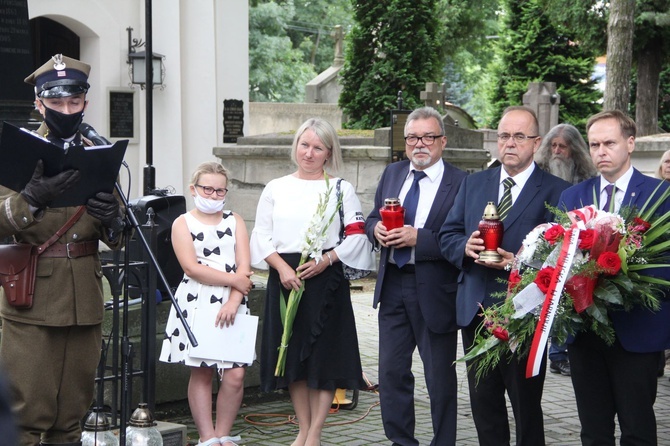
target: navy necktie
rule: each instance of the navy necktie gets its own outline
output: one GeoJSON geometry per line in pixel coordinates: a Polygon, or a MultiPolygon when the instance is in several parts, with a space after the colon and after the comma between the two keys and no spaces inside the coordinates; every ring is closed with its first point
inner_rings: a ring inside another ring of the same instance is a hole
{"type": "Polygon", "coordinates": [[[512,198],[511,189],[515,184],[514,180],[510,177],[507,177],[503,182],[504,192],[499,204],[498,205],[498,214],[501,221],[505,219],[510,210],[512,206],[512,198]]]}
{"type": "Polygon", "coordinates": [[[605,204],[601,209],[607,212],[613,212],[613,200],[616,189],[615,185],[613,184],[608,184],[605,188],[606,193],[607,195],[606,199],[605,204]]]}
{"type": "MultiPolygon", "coordinates": [[[[412,185],[406,195],[403,204],[405,211],[404,223],[413,227],[415,219],[420,193],[419,181],[423,178],[427,176],[425,172],[414,170],[414,177],[412,185]]],[[[403,267],[410,260],[411,254],[411,247],[401,248],[395,249],[394,260],[399,268],[403,267]]]]}

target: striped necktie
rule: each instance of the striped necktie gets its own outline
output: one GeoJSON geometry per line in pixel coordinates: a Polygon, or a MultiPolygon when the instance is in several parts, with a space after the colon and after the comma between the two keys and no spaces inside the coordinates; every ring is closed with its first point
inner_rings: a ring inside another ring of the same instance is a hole
{"type": "Polygon", "coordinates": [[[505,219],[509,212],[512,206],[512,198],[511,189],[515,184],[514,180],[510,177],[507,177],[503,182],[504,192],[501,200],[498,205],[498,214],[501,221],[505,219]]]}

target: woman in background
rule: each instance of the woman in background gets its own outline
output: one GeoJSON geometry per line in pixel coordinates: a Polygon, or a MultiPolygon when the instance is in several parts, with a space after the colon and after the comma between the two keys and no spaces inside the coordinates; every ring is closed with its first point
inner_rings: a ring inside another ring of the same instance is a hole
{"type": "Polygon", "coordinates": [[[663,154],[660,160],[658,169],[657,170],[657,177],[666,181],[670,181],[670,150],[666,150],[663,154]]]}

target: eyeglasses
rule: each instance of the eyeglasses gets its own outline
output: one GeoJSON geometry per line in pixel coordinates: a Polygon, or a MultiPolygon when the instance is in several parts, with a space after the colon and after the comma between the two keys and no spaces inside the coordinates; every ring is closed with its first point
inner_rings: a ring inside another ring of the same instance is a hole
{"type": "Polygon", "coordinates": [[[504,143],[506,142],[511,138],[513,138],[516,143],[520,144],[526,141],[526,140],[539,138],[539,136],[528,136],[522,133],[516,133],[513,135],[511,135],[507,133],[503,133],[501,134],[497,134],[497,137],[499,141],[504,143]]]}
{"type": "Polygon", "coordinates": [[[215,188],[208,186],[204,186],[197,184],[195,184],[196,187],[200,187],[203,191],[205,195],[209,196],[213,194],[215,192],[218,197],[225,197],[229,189],[225,188],[215,189],[215,188]]]}
{"type": "Polygon", "coordinates": [[[428,146],[433,144],[437,138],[443,137],[445,135],[425,135],[420,137],[414,136],[408,136],[404,138],[407,145],[414,146],[420,141],[424,144],[428,146]]]}

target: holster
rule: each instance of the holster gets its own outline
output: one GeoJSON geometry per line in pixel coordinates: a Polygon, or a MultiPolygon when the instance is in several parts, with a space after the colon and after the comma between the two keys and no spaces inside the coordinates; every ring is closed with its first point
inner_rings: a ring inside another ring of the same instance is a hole
{"type": "Polygon", "coordinates": [[[37,247],[29,244],[9,244],[7,245],[0,245],[0,283],[5,292],[7,302],[11,305],[18,308],[32,308],[38,257],[37,247]]]}
{"type": "MultiPolygon", "coordinates": [[[[40,246],[19,243],[4,245],[0,245],[0,283],[4,290],[9,305],[19,308],[28,309],[32,307],[35,284],[38,257],[50,247],[70,228],[75,224],[85,211],[85,206],[79,206],[77,210],[58,231],[40,246]]],[[[64,249],[67,256],[71,258],[69,244],[64,249]]],[[[88,242],[83,242],[80,247],[86,247],[88,242]]]]}

